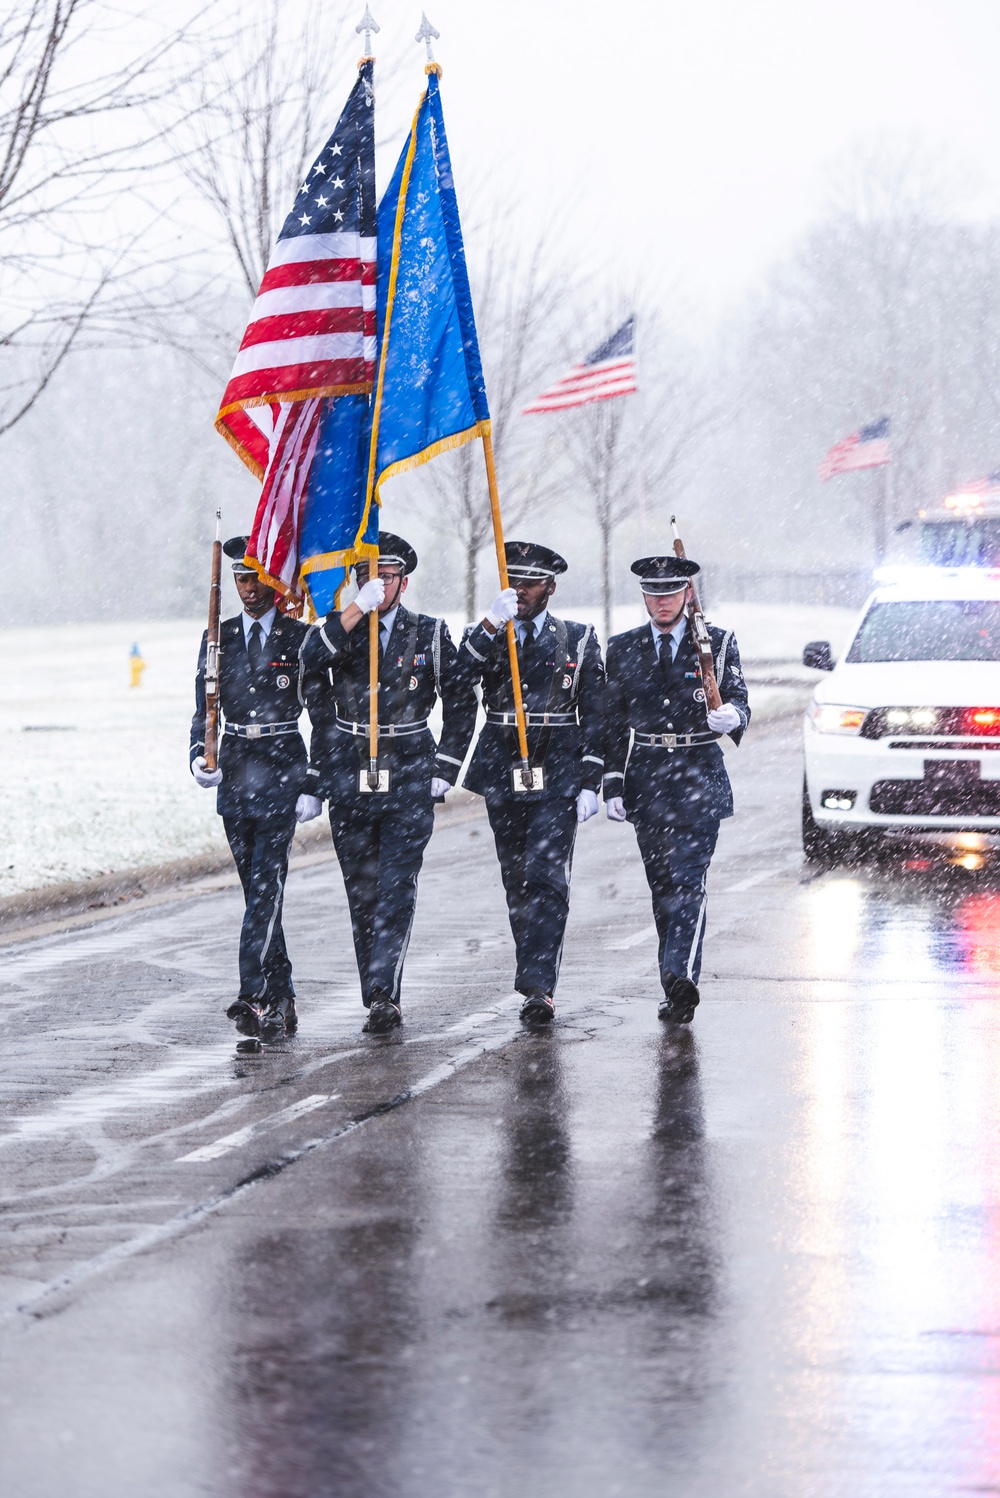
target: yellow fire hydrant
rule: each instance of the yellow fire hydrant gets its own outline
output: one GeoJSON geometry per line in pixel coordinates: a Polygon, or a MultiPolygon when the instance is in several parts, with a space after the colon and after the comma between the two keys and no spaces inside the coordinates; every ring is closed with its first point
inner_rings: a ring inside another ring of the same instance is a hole
{"type": "Polygon", "coordinates": [[[131,688],[138,688],[141,684],[142,675],[146,667],[146,663],[142,656],[138,644],[134,642],[130,654],[131,688]]]}

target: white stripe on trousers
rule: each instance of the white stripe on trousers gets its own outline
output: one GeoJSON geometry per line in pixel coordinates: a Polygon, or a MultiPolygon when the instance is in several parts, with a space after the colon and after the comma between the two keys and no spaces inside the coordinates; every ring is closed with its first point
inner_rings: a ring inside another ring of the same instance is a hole
{"type": "Polygon", "coordinates": [[[264,994],[266,995],[268,982],[265,967],[266,958],[270,950],[271,944],[283,893],[284,884],[295,831],[294,826],[286,850],[285,871],[279,878],[272,913],[268,927],[266,939],[262,949],[260,961],[264,987],[264,994]]]}
{"type": "Polygon", "coordinates": [[[686,975],[690,981],[692,978],[698,947],[704,927],[707,904],[707,893],[704,893],[693,937],[692,944],[690,949],[686,975]]]}

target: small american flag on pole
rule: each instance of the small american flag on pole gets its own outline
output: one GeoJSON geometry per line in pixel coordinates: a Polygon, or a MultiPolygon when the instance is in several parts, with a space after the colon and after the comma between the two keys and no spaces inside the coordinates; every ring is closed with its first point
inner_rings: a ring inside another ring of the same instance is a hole
{"type": "Polygon", "coordinates": [[[889,421],[887,417],[839,441],[828,452],[819,467],[819,478],[824,481],[842,473],[882,466],[890,462],[889,421]]]}
{"type": "Polygon", "coordinates": [[[522,410],[522,415],[564,410],[633,393],[638,389],[634,339],[634,316],[628,319],[615,333],[553,385],[544,391],[522,410]]]}

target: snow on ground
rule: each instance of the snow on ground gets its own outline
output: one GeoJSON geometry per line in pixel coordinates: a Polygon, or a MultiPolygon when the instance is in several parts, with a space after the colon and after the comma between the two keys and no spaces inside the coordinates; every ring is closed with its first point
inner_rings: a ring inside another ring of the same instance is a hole
{"type": "MultiPolygon", "coordinates": [[[[64,625],[0,631],[0,896],[226,848],[213,792],[197,788],[187,766],[188,731],[193,704],[193,675],[202,621],[170,621],[135,624],[64,625]],[[136,643],[147,665],[140,687],[130,687],[129,654],[136,643]]],[[[714,607],[711,617],[737,630],[745,660],[796,661],[806,640],[825,637],[840,645],[853,614],[846,610],[742,604],[714,607]]],[[[615,610],[615,630],[631,628],[643,621],[640,602],[615,610]]],[[[599,611],[567,608],[568,616],[598,624],[599,611]]],[[[461,618],[448,616],[453,638],[460,632],[461,618]]],[[[777,690],[763,688],[761,707],[777,690]]]]}

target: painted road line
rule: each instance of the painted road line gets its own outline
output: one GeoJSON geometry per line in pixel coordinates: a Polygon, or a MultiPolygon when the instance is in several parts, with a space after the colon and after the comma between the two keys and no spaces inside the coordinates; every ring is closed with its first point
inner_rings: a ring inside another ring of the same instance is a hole
{"type": "Polygon", "coordinates": [[[608,950],[615,951],[622,951],[627,950],[657,935],[655,925],[644,928],[619,942],[609,944],[608,950]]]}
{"type": "MultiPolygon", "coordinates": [[[[801,855],[797,854],[774,867],[759,871],[728,887],[710,890],[710,898],[741,893],[779,875],[782,870],[792,865],[801,863],[801,855]]],[[[619,942],[609,944],[607,950],[614,951],[625,951],[655,937],[657,933],[655,924],[643,928],[619,942]]]]}
{"type": "Polygon", "coordinates": [[[311,1112],[336,1099],[339,1095],[318,1094],[309,1096],[290,1106],[256,1121],[234,1132],[179,1157],[177,1163],[198,1163],[216,1159],[246,1144],[256,1135],[264,1130],[286,1123],[311,1112]]]}
{"type": "Polygon", "coordinates": [[[357,1116],[345,1120],[328,1134],[315,1139],[255,1169],[248,1175],[211,1198],[188,1207],[164,1223],[147,1228],[132,1238],[75,1265],[49,1282],[41,1284],[18,1303],[0,1313],[0,1325],[22,1316],[37,1314],[37,1308],[57,1293],[68,1291],[130,1259],[176,1239],[253,1188],[276,1177],[314,1151],[332,1146],[362,1128],[425,1094],[474,1062],[519,1038],[521,1031],[506,1032],[468,1047],[428,1073],[410,1087],[357,1116]]]}

